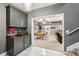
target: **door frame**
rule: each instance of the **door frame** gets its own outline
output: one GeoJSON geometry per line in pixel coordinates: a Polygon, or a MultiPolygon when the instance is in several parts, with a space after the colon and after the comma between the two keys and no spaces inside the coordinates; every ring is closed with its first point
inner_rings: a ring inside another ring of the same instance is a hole
{"type": "Polygon", "coordinates": [[[33,30],[34,26],[33,27],[34,22],[32,22],[36,19],[43,18],[47,18],[54,15],[62,15],[63,17],[63,23],[62,21],[63,29],[63,35],[62,39],[63,37],[62,41],[63,43],[62,44],[62,48],[63,50],[61,51],[64,51],[64,13],[60,13],[58,14],[46,15],[45,16],[33,17],[31,23],[31,37],[32,47],[34,43],[34,31],[33,33],[34,28],[33,30]]]}

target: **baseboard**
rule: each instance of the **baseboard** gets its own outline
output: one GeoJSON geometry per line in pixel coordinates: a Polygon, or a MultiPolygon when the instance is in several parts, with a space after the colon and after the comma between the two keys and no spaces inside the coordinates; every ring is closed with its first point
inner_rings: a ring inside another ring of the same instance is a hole
{"type": "Polygon", "coordinates": [[[74,51],[79,50],[79,42],[77,42],[67,47],[67,51],[74,51]]]}

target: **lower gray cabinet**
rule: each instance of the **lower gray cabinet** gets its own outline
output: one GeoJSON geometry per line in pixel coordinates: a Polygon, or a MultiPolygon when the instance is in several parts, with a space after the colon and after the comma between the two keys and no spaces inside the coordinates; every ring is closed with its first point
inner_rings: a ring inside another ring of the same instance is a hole
{"type": "Polygon", "coordinates": [[[23,36],[19,37],[17,37],[14,41],[14,55],[18,54],[20,52],[24,49],[23,44],[23,36]]]}
{"type": "Polygon", "coordinates": [[[17,55],[19,53],[25,49],[26,48],[30,46],[31,44],[31,37],[30,36],[32,35],[24,35],[22,36],[15,36],[15,38],[7,37],[7,54],[13,56],[17,55]]]}
{"type": "Polygon", "coordinates": [[[26,48],[31,45],[31,35],[25,35],[24,40],[24,48],[26,48]]]}

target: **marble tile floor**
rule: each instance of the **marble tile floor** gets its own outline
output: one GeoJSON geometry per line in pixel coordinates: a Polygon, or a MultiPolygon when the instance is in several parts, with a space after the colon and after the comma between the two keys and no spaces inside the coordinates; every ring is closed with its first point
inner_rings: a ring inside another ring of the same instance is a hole
{"type": "MultiPolygon", "coordinates": [[[[57,51],[48,49],[37,47],[33,47],[35,46],[31,47],[30,47],[26,49],[17,55],[18,56],[77,56],[75,54],[67,52],[63,52],[65,53],[57,51]]],[[[0,54],[0,56],[8,56],[5,51],[4,53],[0,54]]]]}
{"type": "MultiPolygon", "coordinates": [[[[60,52],[47,49],[38,47],[30,47],[26,49],[17,55],[18,56],[67,56],[65,54],[60,52]]],[[[7,52],[0,54],[0,56],[9,56],[5,53],[7,52]]]]}

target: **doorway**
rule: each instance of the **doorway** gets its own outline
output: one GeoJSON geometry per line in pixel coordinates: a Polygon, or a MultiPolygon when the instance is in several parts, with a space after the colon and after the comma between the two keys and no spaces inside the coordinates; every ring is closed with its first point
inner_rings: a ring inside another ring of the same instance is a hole
{"type": "Polygon", "coordinates": [[[48,49],[59,51],[64,51],[64,13],[59,13],[61,14],[56,14],[44,16],[36,17],[32,18],[32,46],[35,46],[48,49]]]}

